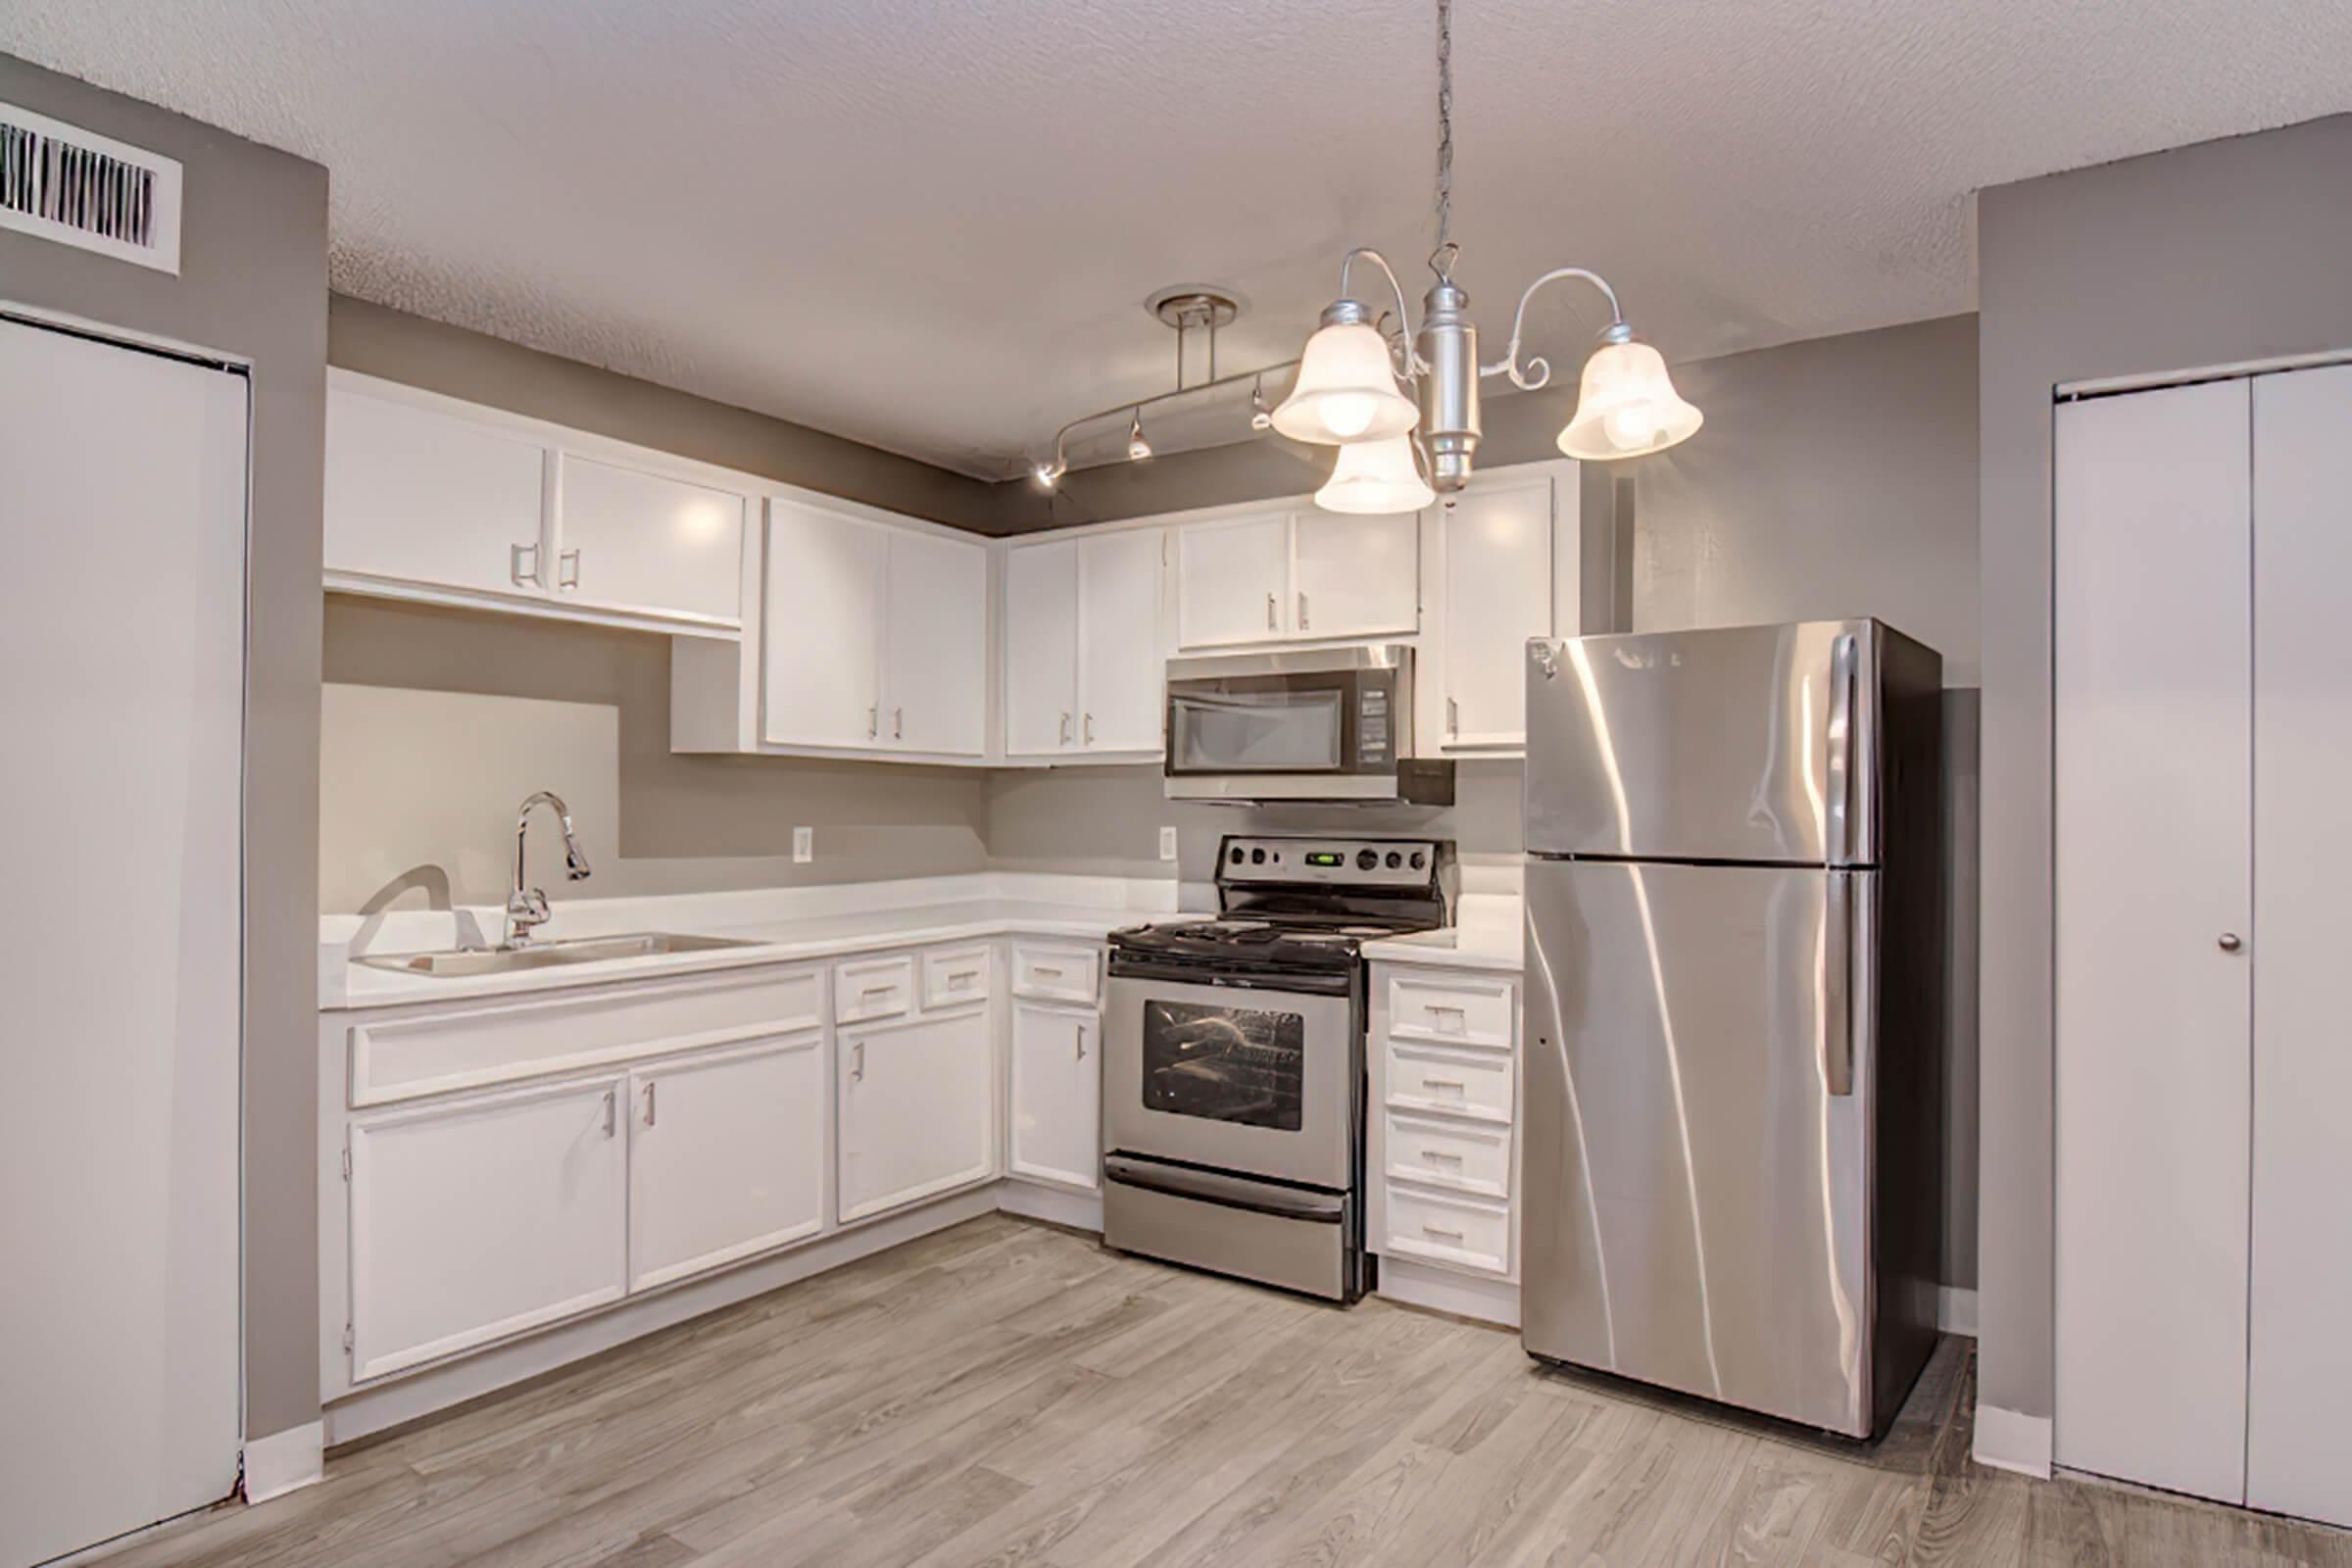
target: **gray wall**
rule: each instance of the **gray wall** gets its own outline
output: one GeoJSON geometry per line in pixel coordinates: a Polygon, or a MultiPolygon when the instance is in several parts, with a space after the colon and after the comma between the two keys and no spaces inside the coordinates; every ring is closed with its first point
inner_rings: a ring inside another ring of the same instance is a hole
{"type": "Polygon", "coordinates": [[[0,99],[179,160],[185,168],[181,272],[177,277],[10,231],[0,231],[0,298],[239,356],[253,363],[246,744],[244,1146],[247,1433],[258,1438],[318,1418],[316,1109],[316,829],[327,172],[318,166],[0,54],[0,99]]]}
{"type": "Polygon", "coordinates": [[[2053,1230],[2051,807],[2051,411],[2053,387],[2072,380],[2206,368],[2254,359],[2352,348],[2352,116],[2336,118],[1985,190],[1979,198],[1984,698],[1982,1033],[1983,1181],[1980,1396],[1987,1404],[2040,1417],[2053,1415],[2053,1230]]]}

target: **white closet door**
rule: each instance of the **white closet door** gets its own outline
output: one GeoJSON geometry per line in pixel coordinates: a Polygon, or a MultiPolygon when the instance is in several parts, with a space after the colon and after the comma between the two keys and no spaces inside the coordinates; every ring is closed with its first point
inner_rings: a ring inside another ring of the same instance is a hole
{"type": "Polygon", "coordinates": [[[2234,380],[2074,403],[2055,411],[2055,858],[2057,1192],[2055,1450],[2062,1465],[2232,1501],[2243,1494],[2251,976],[2246,954],[2223,951],[2224,933],[2251,934],[2249,389],[2234,380]]]}
{"type": "Polygon", "coordinates": [[[2255,913],[2248,939],[2254,990],[2252,1276],[2246,1501],[2262,1508],[2352,1525],[2352,1456],[2348,1456],[2344,1417],[2352,1402],[2352,1034],[2343,1017],[2347,888],[2352,888],[2352,819],[2345,803],[2352,775],[2352,644],[2343,627],[2345,585],[2352,580],[2352,366],[2261,377],[2254,382],[2255,913]]]}
{"type": "Polygon", "coordinates": [[[0,915],[0,1052],[8,1114],[0,1160],[0,1564],[39,1562],[225,1496],[236,1483],[239,1439],[239,1270],[240,790],[245,563],[246,382],[241,375],[0,320],[0,706],[10,736],[0,767],[0,834],[10,873],[0,915]]]}

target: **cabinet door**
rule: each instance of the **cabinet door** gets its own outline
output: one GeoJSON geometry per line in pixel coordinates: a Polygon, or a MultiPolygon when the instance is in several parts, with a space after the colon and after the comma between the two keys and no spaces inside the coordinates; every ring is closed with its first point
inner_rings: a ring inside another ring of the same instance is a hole
{"type": "Polygon", "coordinates": [[[351,1127],[350,1240],[353,1379],[363,1381],[548,1323],[622,1297],[626,1284],[625,1162],[620,1081],[614,1078],[478,1097],[364,1119],[351,1127]]]}
{"type": "Polygon", "coordinates": [[[1189,648],[1277,640],[1289,633],[1288,602],[1291,521],[1287,513],[1266,513],[1183,526],[1178,533],[1178,616],[1180,645],[1189,648]]]}
{"type": "Polygon", "coordinates": [[[929,535],[892,530],[889,535],[882,740],[897,750],[978,756],[985,750],[987,712],[986,547],[929,535]]]}
{"type": "Polygon", "coordinates": [[[987,1178],[994,1173],[995,1080],[987,1009],[886,1027],[843,1031],[838,1038],[840,1219],[846,1223],[987,1178]]]}
{"type": "Polygon", "coordinates": [[[629,1288],[645,1289],[760,1252],[822,1229],[826,1092],[820,1035],[641,1069],[630,1078],[629,1288]]]}
{"type": "Polygon", "coordinates": [[[1521,484],[1484,482],[1446,500],[1438,511],[1445,577],[1444,638],[1440,661],[1444,705],[1440,745],[1446,749],[1525,747],[1526,738],[1525,663],[1527,639],[1555,633],[1553,484],[1548,478],[1521,484]]]}
{"type": "Polygon", "coordinates": [[[537,594],[554,579],[540,560],[544,448],[529,438],[442,413],[336,387],[328,395],[324,469],[324,568],[440,587],[505,594],[537,594]]]}
{"type": "Polygon", "coordinates": [[[554,586],[561,597],[607,608],[733,623],[740,621],[742,530],[746,504],[742,495],[567,455],[562,459],[554,586]]]}
{"type": "Polygon", "coordinates": [[[1005,751],[1010,756],[1052,756],[1075,742],[1078,733],[1079,541],[1064,541],[1010,549],[1005,556],[1004,677],[1005,751]]]}
{"type": "Polygon", "coordinates": [[[763,735],[771,743],[866,748],[874,745],[880,730],[880,661],[888,536],[879,526],[777,499],[770,502],[765,566],[763,735]]]}
{"type": "Polygon", "coordinates": [[[1011,1126],[1010,1168],[1014,1173],[1089,1189],[1097,1188],[1100,1163],[1100,1018],[1094,1011],[1050,1007],[1015,1002],[1011,1014],[1011,1126]]]}
{"type": "Polygon", "coordinates": [[[1162,529],[1136,529],[1083,540],[1079,545],[1081,617],[1079,743],[1089,750],[1158,753],[1162,748],[1164,655],[1160,634],[1162,529]]]}
{"type": "Polygon", "coordinates": [[[1292,632],[1300,637],[1326,638],[1416,633],[1419,628],[1418,513],[1377,516],[1340,514],[1317,510],[1298,513],[1295,518],[1292,632]]]}

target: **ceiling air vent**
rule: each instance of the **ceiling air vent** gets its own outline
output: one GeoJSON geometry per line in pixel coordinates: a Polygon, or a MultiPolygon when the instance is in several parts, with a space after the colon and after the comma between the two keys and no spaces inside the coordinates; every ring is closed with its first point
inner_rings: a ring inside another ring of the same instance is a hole
{"type": "Polygon", "coordinates": [[[179,163],[0,102],[0,226],[177,274],[182,172],[179,163]]]}

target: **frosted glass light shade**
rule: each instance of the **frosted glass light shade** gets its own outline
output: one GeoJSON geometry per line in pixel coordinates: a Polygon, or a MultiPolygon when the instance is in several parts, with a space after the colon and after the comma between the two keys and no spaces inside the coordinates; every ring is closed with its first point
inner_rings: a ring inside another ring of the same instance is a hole
{"type": "Polygon", "coordinates": [[[1409,436],[1399,435],[1383,440],[1353,442],[1341,447],[1333,475],[1315,494],[1315,501],[1323,510],[1351,514],[1392,514],[1418,511],[1434,502],[1435,492],[1418,469],[1409,436]]]}
{"type": "Polygon", "coordinates": [[[1292,391],[1271,414],[1273,427],[1283,435],[1303,442],[1340,445],[1401,436],[1412,428],[1419,415],[1414,402],[1399,392],[1388,345],[1372,326],[1358,322],[1321,326],[1307,341],[1292,391]]]}
{"type": "Polygon", "coordinates": [[[1696,431],[1704,420],[1700,411],[1678,395],[1659,351],[1644,342],[1605,343],[1591,356],[1583,370],[1578,407],[1556,442],[1564,454],[1582,460],[1611,461],[1645,455],[1676,445],[1696,431]]]}

